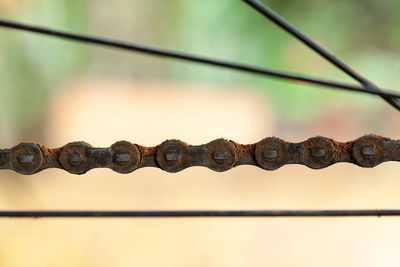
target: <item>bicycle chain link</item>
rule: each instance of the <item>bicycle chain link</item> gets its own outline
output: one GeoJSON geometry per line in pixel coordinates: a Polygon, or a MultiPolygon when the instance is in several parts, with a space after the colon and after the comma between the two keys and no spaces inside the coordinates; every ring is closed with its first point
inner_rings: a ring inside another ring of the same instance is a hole
{"type": "Polygon", "coordinates": [[[21,143],[13,148],[0,150],[0,169],[11,169],[21,174],[30,175],[48,168],[58,168],[63,169],[73,174],[83,174],[94,168],[109,168],[120,173],[128,173],[143,167],[157,167],[169,172],[174,173],[193,166],[204,166],[214,171],[223,172],[240,165],[254,165],[266,170],[275,170],[287,164],[302,164],[314,169],[319,169],[327,167],[335,163],[342,162],[352,163],[362,167],[374,167],[385,161],[400,161],[400,142],[375,135],[366,135],[356,140],[343,143],[327,138],[318,136],[299,143],[289,143],[275,137],[269,137],[255,144],[244,145],[222,139],[218,139],[204,145],[194,146],[185,143],[179,140],[168,140],[155,147],[145,147],[125,141],[120,141],[107,148],[96,148],[84,142],[72,142],[60,148],[49,149],[40,144],[28,142],[21,143]]]}

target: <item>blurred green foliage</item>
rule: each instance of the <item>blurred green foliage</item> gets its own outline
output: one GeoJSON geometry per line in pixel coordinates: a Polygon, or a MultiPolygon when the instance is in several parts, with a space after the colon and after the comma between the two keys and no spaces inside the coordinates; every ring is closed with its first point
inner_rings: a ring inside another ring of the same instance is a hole
{"type": "MultiPolygon", "coordinates": [[[[400,4],[394,0],[379,1],[373,0],[357,0],[339,1],[335,0],[269,1],[263,1],[301,30],[372,80],[383,86],[396,88],[399,80],[400,67],[398,63],[400,58],[400,31],[399,24],[400,4]]],[[[200,54],[211,54],[221,58],[233,59],[251,64],[285,70],[292,70],[329,78],[352,82],[352,80],[337,70],[255,11],[239,1],[217,1],[220,5],[216,8],[215,1],[205,0],[195,4],[191,1],[180,0],[180,19],[176,26],[178,30],[177,37],[180,41],[182,50],[196,50],[200,54]]],[[[292,118],[298,120],[310,118],[317,107],[323,107],[333,100],[347,99],[350,95],[302,86],[285,82],[277,82],[273,80],[229,72],[224,73],[211,69],[190,67],[184,69],[191,79],[223,82],[227,84],[234,84],[241,82],[246,85],[255,86],[268,97],[272,99],[282,118],[292,118]]],[[[364,97],[350,93],[351,97],[349,103],[362,105],[374,97],[364,97]]]]}
{"type": "MultiPolygon", "coordinates": [[[[40,133],[40,123],[45,114],[46,102],[50,94],[65,78],[75,74],[79,74],[89,63],[89,56],[87,47],[82,46],[60,40],[45,38],[29,33],[16,32],[2,29],[0,36],[0,77],[2,84],[0,91],[0,108],[1,112],[0,121],[1,128],[0,137],[8,139],[18,138],[25,131],[29,129],[40,133]]],[[[55,28],[85,30],[87,26],[87,7],[80,1],[30,1],[13,13],[13,20],[41,25],[50,25],[55,28]]]]}
{"type": "MultiPolygon", "coordinates": [[[[291,70],[346,81],[352,81],[241,1],[235,0],[204,0],[200,1],[172,0],[127,1],[123,0],[106,1],[74,0],[31,0],[15,7],[12,12],[5,9],[1,10],[2,17],[32,24],[46,26],[57,29],[121,39],[128,41],[166,47],[201,55],[283,70],[291,70]]],[[[256,89],[264,97],[274,104],[281,118],[300,120],[312,115],[315,109],[336,102],[346,101],[354,105],[362,105],[369,101],[379,101],[371,97],[314,88],[241,73],[133,54],[128,56],[125,52],[93,47],[57,39],[1,29],[0,40],[0,77],[2,84],[0,91],[0,138],[16,135],[39,124],[44,115],[48,95],[63,82],[75,76],[118,77],[133,79],[180,81],[256,89]]],[[[301,30],[326,47],[340,58],[383,87],[396,88],[399,82],[400,66],[400,6],[398,0],[290,0],[286,1],[272,0],[262,0],[268,5],[301,30]]]]}

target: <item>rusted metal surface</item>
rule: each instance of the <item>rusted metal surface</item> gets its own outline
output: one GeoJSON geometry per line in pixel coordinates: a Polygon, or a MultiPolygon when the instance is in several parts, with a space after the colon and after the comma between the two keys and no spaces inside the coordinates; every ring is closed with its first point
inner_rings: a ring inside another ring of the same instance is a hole
{"type": "Polygon", "coordinates": [[[344,143],[323,137],[314,137],[299,143],[290,143],[275,137],[266,138],[255,144],[245,145],[222,139],[218,139],[204,145],[194,146],[185,143],[179,140],[168,140],[155,147],[145,147],[125,141],[120,141],[107,148],[96,148],[84,142],[72,142],[60,148],[49,149],[39,144],[24,142],[10,149],[0,150],[0,169],[10,169],[22,174],[29,175],[48,168],[60,168],[74,174],[82,174],[94,168],[109,168],[120,173],[129,173],[139,168],[146,167],[158,167],[165,171],[174,173],[193,166],[203,166],[215,171],[222,172],[240,165],[254,165],[267,170],[275,170],[287,164],[302,164],[314,169],[319,169],[327,167],[335,163],[342,162],[352,163],[362,167],[374,167],[386,161],[400,161],[400,141],[374,135],[366,135],[356,140],[344,143]]]}

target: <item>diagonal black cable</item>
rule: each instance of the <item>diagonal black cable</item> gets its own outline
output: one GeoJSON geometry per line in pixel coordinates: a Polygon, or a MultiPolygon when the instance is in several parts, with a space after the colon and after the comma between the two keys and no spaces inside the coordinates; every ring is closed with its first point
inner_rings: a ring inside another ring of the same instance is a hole
{"type": "Polygon", "coordinates": [[[307,76],[303,76],[296,74],[282,72],[230,62],[205,58],[163,49],[156,48],[135,44],[125,43],[120,41],[69,33],[54,30],[50,29],[13,22],[0,19],[0,26],[20,30],[66,39],[82,42],[132,51],[158,56],[177,59],[209,65],[231,69],[283,79],[295,82],[300,82],[327,87],[351,91],[367,93],[384,97],[393,97],[400,98],[400,94],[389,91],[379,91],[369,88],[362,88],[357,86],[335,82],[307,76]]]}
{"type": "Polygon", "coordinates": [[[179,210],[157,211],[72,211],[0,211],[0,218],[10,217],[15,218],[91,218],[95,217],[102,218],[106,217],[119,218],[127,217],[134,218],[152,218],[157,217],[161,218],[176,217],[261,217],[343,217],[376,216],[400,216],[400,210],[394,210],[379,209],[375,210],[227,210],[223,211],[219,210],[179,210]]]}
{"type": "MultiPolygon", "coordinates": [[[[256,0],[242,0],[252,7],[283,29],[299,40],[321,56],[354,79],[361,83],[364,88],[373,90],[378,92],[381,91],[377,86],[351,68],[332,54],[295,28],[295,27],[281,17],[269,8],[256,0]]],[[[400,102],[396,99],[389,97],[380,95],[381,97],[395,108],[400,111],[400,102]]]]}

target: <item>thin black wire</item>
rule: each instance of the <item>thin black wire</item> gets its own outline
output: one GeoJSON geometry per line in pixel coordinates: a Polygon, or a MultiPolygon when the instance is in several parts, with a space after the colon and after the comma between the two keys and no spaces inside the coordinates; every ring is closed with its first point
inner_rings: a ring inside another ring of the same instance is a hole
{"type": "Polygon", "coordinates": [[[204,64],[257,74],[259,74],[292,81],[295,82],[304,82],[309,84],[351,91],[367,93],[380,96],[400,98],[400,94],[389,91],[377,91],[370,88],[363,88],[348,84],[340,83],[332,81],[324,80],[308,76],[303,76],[296,74],[288,73],[277,71],[230,62],[205,58],[173,51],[145,46],[136,44],[126,43],[117,40],[113,40],[70,33],[63,32],[46,28],[23,24],[0,19],[0,26],[25,31],[57,37],[82,42],[110,47],[116,48],[158,56],[177,59],[204,64]]]}
{"type": "MultiPolygon", "coordinates": [[[[281,17],[269,8],[256,0],[242,0],[252,7],[265,16],[280,27],[299,40],[314,51],[341,70],[353,78],[357,81],[361,83],[364,88],[374,90],[378,92],[381,91],[377,86],[367,79],[358,73],[346,64],[305,35],[288,22],[281,17]]],[[[380,95],[382,98],[398,110],[400,111],[400,102],[396,99],[380,95]]]]}
{"type": "Polygon", "coordinates": [[[0,218],[10,217],[15,218],[50,218],[54,217],[75,218],[87,218],[100,217],[98,218],[111,217],[115,218],[118,217],[143,218],[166,217],[336,217],[379,216],[400,216],[400,210],[235,210],[227,211],[205,210],[173,210],[171,211],[0,211],[0,218]]]}

